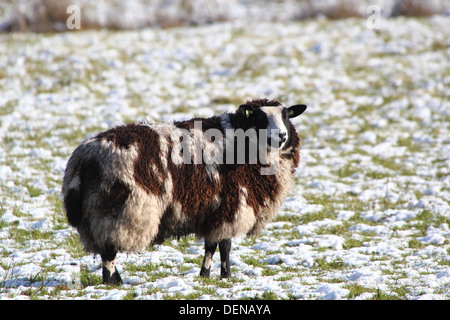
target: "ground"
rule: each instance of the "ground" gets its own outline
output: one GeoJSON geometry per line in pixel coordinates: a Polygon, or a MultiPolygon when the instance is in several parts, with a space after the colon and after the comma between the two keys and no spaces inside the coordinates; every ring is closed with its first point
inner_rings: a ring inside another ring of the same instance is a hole
{"type": "Polygon", "coordinates": [[[0,77],[0,299],[395,299],[450,299],[450,110],[449,95],[450,73],[450,17],[435,16],[430,18],[384,18],[381,29],[369,29],[365,19],[330,20],[322,19],[288,23],[229,22],[199,27],[126,31],[93,30],[48,34],[13,33],[0,36],[0,77]],[[101,285],[101,258],[83,252],[76,233],[66,222],[60,198],[61,181],[67,159],[75,147],[87,137],[121,123],[146,119],[165,121],[232,111],[242,102],[255,97],[278,98],[286,105],[301,103],[308,105],[307,111],[293,121],[302,140],[301,163],[295,174],[295,185],[275,220],[258,237],[235,239],[231,252],[232,278],[219,280],[219,254],[215,256],[211,279],[198,278],[203,254],[203,242],[192,237],[166,242],[137,254],[118,254],[118,266],[125,284],[119,287],[101,285]]]}

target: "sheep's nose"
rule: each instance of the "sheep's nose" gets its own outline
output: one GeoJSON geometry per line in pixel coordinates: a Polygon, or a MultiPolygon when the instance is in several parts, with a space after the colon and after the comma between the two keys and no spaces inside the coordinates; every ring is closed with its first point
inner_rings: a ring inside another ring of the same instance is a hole
{"type": "Polygon", "coordinates": [[[279,135],[281,143],[283,143],[287,140],[286,137],[286,133],[284,132],[280,132],[279,135]]]}

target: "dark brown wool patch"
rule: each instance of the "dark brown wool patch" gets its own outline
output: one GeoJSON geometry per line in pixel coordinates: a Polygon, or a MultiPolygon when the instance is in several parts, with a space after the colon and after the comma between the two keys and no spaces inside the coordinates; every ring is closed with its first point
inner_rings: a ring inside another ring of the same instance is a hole
{"type": "Polygon", "coordinates": [[[160,225],[159,223],[158,233],[152,243],[155,244],[159,244],[163,243],[165,239],[174,237],[179,238],[193,233],[198,235],[198,225],[197,221],[202,218],[199,216],[190,217],[188,220],[181,220],[175,216],[172,206],[169,206],[162,215],[160,225]]]}
{"type": "Polygon", "coordinates": [[[108,192],[102,192],[102,202],[100,206],[101,210],[107,214],[116,216],[120,214],[122,211],[125,203],[128,198],[131,191],[122,181],[116,180],[112,185],[108,192]]]}
{"type": "Polygon", "coordinates": [[[80,187],[82,194],[82,199],[85,199],[88,194],[92,192],[96,192],[102,177],[101,169],[97,160],[93,159],[88,160],[83,162],[80,173],[81,179],[80,187]]]}
{"type": "Polygon", "coordinates": [[[134,176],[136,183],[140,186],[147,192],[157,195],[161,195],[162,191],[162,184],[157,176],[158,173],[153,171],[150,164],[154,164],[161,169],[162,165],[160,155],[159,134],[146,125],[134,124],[135,123],[117,127],[99,134],[97,137],[98,141],[104,139],[113,143],[114,147],[127,149],[132,145],[137,144],[138,156],[134,164],[134,176]]]}
{"type": "Polygon", "coordinates": [[[217,209],[205,216],[200,226],[199,230],[202,236],[207,237],[211,234],[218,228],[225,223],[229,223],[233,221],[238,209],[239,205],[239,189],[237,184],[233,189],[227,181],[220,193],[221,201],[220,205],[217,209]]]}
{"type": "Polygon", "coordinates": [[[220,183],[213,181],[206,172],[204,164],[182,164],[177,166],[171,160],[168,165],[174,187],[173,192],[173,199],[181,204],[183,213],[192,218],[199,215],[203,215],[211,211],[214,201],[214,197],[219,193],[220,187],[220,183]]]}
{"type": "MultiPolygon", "coordinates": [[[[101,190],[100,198],[101,200],[97,207],[105,216],[112,215],[119,215],[122,211],[124,205],[131,191],[124,183],[119,180],[115,180],[110,186],[108,190],[101,190]]],[[[91,159],[84,162],[81,169],[81,185],[82,199],[86,199],[88,194],[99,192],[99,185],[101,180],[105,179],[101,170],[101,167],[97,160],[91,159]]]]}
{"type": "Polygon", "coordinates": [[[174,214],[173,210],[171,206],[169,206],[164,212],[161,218],[160,225],[159,223],[158,233],[154,239],[152,243],[153,244],[159,244],[163,243],[165,239],[171,237],[175,236],[180,232],[176,226],[178,222],[174,214]]]}
{"type": "Polygon", "coordinates": [[[82,215],[82,206],[81,191],[77,189],[69,189],[68,193],[64,198],[63,202],[69,224],[75,227],[77,227],[81,221],[82,215]]]}
{"type": "Polygon", "coordinates": [[[243,178],[240,185],[246,189],[248,195],[246,200],[248,205],[251,206],[254,211],[255,215],[259,215],[258,214],[265,202],[269,199],[272,201],[274,200],[278,192],[280,187],[276,175],[260,175],[260,171],[262,167],[260,167],[253,165],[251,170],[245,170],[241,169],[243,178]]]}

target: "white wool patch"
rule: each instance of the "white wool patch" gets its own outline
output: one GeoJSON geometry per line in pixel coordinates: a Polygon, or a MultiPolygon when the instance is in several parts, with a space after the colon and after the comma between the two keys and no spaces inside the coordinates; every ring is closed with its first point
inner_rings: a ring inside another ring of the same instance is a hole
{"type": "Polygon", "coordinates": [[[68,186],[68,189],[78,189],[81,182],[80,178],[77,174],[70,182],[68,186]]]}

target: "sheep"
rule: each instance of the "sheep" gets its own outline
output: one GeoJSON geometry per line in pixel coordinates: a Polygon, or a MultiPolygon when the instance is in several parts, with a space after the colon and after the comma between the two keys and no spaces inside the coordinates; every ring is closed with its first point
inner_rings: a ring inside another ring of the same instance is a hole
{"type": "Polygon", "coordinates": [[[167,238],[178,238],[191,234],[204,239],[205,253],[200,273],[201,277],[209,277],[214,252],[219,245],[222,278],[230,277],[230,261],[231,239],[236,237],[257,235],[267,222],[273,219],[290,190],[294,173],[299,164],[300,139],[290,119],[306,111],[306,105],[294,105],[286,109],[279,100],[252,99],[239,106],[236,112],[216,115],[209,118],[194,118],[190,120],[159,123],[141,122],[125,124],[97,134],[81,143],[72,153],[67,163],[62,184],[62,195],[64,207],[69,224],[77,229],[85,251],[101,255],[103,284],[121,284],[122,280],[115,263],[117,252],[138,252],[150,245],[162,243],[167,238]]]}

